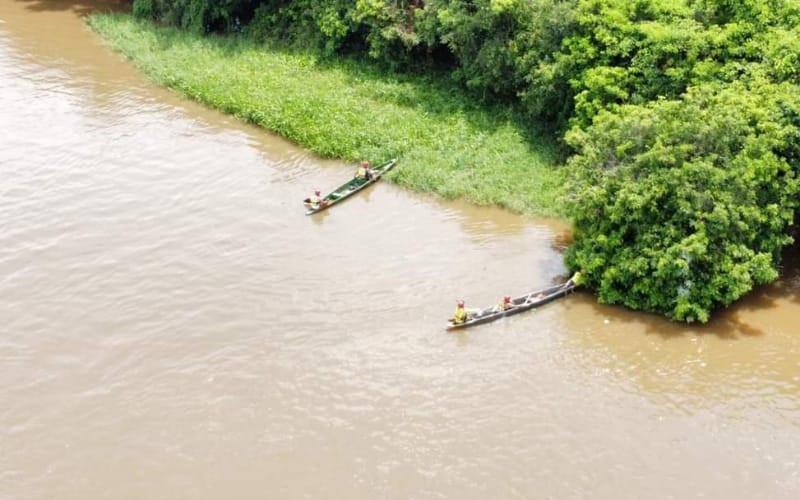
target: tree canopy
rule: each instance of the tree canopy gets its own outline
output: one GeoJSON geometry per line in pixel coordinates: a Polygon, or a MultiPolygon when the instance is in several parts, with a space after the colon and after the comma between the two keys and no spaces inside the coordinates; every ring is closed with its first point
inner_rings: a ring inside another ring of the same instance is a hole
{"type": "Polygon", "coordinates": [[[435,69],[459,82],[479,99],[508,102],[534,120],[547,123],[563,140],[568,152],[568,207],[574,223],[574,243],[565,257],[570,268],[583,270],[587,284],[596,290],[602,301],[661,313],[680,321],[707,321],[711,312],[736,300],[757,285],[777,279],[782,249],[789,244],[798,208],[798,171],[800,164],[800,6],[799,0],[144,0],[134,0],[134,13],[201,32],[238,30],[253,38],[301,44],[329,54],[360,54],[399,72],[435,69]]]}

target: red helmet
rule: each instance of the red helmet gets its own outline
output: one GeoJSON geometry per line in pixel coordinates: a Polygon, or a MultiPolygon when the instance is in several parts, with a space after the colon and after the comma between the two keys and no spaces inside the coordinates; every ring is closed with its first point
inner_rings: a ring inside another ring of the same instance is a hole
{"type": "Polygon", "coordinates": [[[366,160],[362,162],[362,166],[364,167],[368,167],[370,165],[369,161],[366,161],[366,160]]]}
{"type": "Polygon", "coordinates": [[[464,302],[463,300],[459,300],[457,303],[458,308],[463,308],[464,306],[464,302]]]}
{"type": "Polygon", "coordinates": [[[505,303],[510,303],[511,301],[511,297],[508,295],[507,295],[503,297],[504,304],[505,303]]]}
{"type": "Polygon", "coordinates": [[[314,193],[316,196],[320,196],[321,193],[320,190],[315,190],[314,193]]]}

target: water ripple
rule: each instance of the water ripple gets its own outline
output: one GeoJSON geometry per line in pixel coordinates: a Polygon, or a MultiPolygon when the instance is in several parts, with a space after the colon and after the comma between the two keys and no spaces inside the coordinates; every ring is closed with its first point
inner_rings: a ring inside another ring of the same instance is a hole
{"type": "Polygon", "coordinates": [[[321,160],[281,140],[147,84],[121,57],[104,50],[70,10],[29,11],[29,2],[0,2],[0,29],[0,325],[0,498],[217,498],[233,496],[379,498],[584,498],[751,497],[792,498],[798,487],[800,342],[793,331],[798,305],[787,300],[770,309],[744,308],[706,328],[691,328],[597,304],[589,295],[577,294],[544,308],[461,333],[445,333],[443,325],[459,297],[476,307],[548,285],[566,273],[561,260],[565,224],[409,194],[384,181],[328,212],[306,218],[300,200],[314,188],[331,188],[352,174],[353,165],[321,160]]]}

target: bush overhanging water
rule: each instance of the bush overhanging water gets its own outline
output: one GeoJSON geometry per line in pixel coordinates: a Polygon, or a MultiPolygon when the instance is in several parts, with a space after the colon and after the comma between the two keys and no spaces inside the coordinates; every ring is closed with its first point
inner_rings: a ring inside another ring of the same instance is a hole
{"type": "Polygon", "coordinates": [[[441,194],[534,211],[550,206],[561,182],[566,186],[567,207],[575,225],[575,241],[566,258],[569,267],[581,270],[602,301],[661,313],[681,321],[707,321],[710,312],[777,278],[782,248],[791,242],[798,205],[798,169],[800,165],[800,3],[794,0],[406,0],[383,2],[369,0],[134,0],[134,13],[196,32],[239,31],[258,42],[280,39],[329,57],[352,53],[370,59],[385,69],[444,77],[474,98],[434,86],[410,84],[411,80],[389,80],[373,72],[365,80],[333,64],[336,83],[308,94],[315,112],[308,112],[299,94],[262,83],[263,73],[300,72],[290,60],[257,60],[280,53],[243,42],[200,39],[134,24],[128,20],[97,18],[94,24],[150,73],[181,91],[286,135],[323,154],[351,158],[379,154],[404,155],[412,167],[398,170],[399,182],[441,194]],[[562,171],[550,168],[551,150],[530,139],[525,123],[545,122],[565,140],[570,157],[562,171]],[[164,64],[199,61],[180,46],[221,55],[202,59],[195,72],[215,75],[207,81],[164,64]],[[240,66],[243,55],[257,62],[233,79],[219,76],[240,66]],[[370,128],[357,112],[365,107],[379,126],[370,128]],[[247,50],[222,50],[228,43],[247,50]],[[119,23],[112,29],[104,29],[102,23],[119,23]],[[374,133],[396,125],[392,133],[374,133]],[[259,99],[272,104],[254,108],[259,99]],[[496,111],[514,107],[512,115],[496,111]],[[481,100],[490,108],[474,107],[481,100]]]}

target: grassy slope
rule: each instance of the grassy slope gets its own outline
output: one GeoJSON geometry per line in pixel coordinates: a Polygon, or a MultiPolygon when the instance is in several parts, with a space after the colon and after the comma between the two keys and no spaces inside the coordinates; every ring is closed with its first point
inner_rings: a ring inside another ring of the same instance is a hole
{"type": "Polygon", "coordinates": [[[275,132],[323,156],[351,160],[370,159],[374,164],[394,156],[403,160],[389,177],[405,187],[450,198],[463,197],[476,204],[494,204],[517,211],[549,215],[561,214],[558,196],[564,183],[564,170],[556,168],[552,144],[547,139],[532,135],[514,119],[511,110],[480,108],[453,88],[418,77],[389,77],[367,66],[351,61],[322,64],[313,55],[274,50],[236,37],[202,37],[138,21],[127,15],[92,15],[88,21],[95,30],[157,82],[175,89],[187,96],[275,132]]]}

